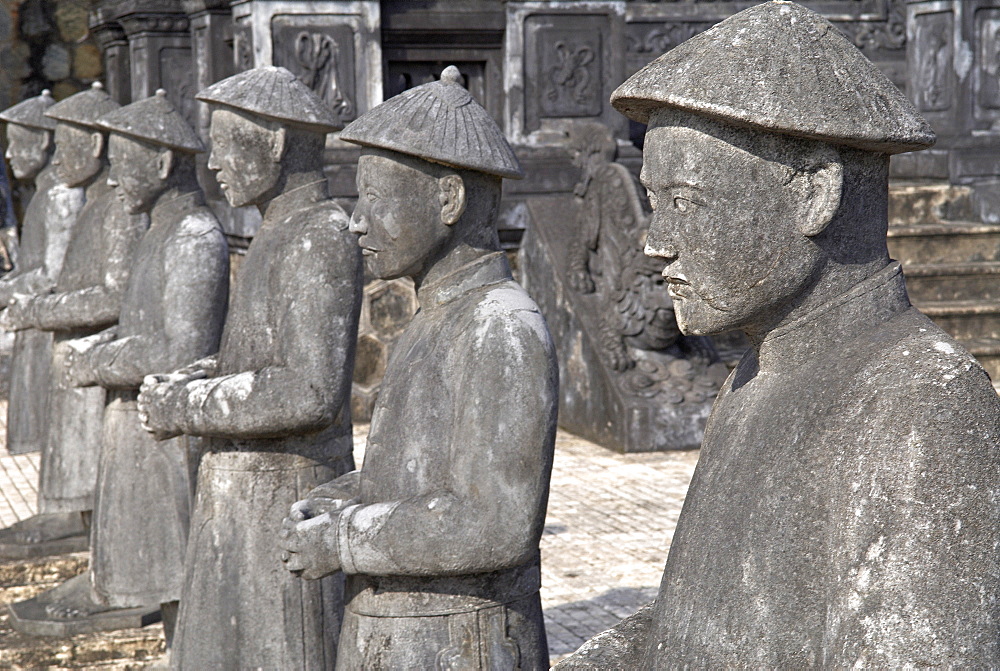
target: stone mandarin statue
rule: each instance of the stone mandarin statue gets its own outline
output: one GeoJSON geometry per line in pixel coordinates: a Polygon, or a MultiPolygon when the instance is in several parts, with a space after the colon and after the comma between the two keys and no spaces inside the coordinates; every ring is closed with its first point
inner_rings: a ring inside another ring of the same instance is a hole
{"type": "MultiPolygon", "coordinates": [[[[15,294],[36,295],[50,291],[59,275],[72,227],[84,202],[83,188],[64,185],[57,168],[50,163],[54,148],[55,121],[44,114],[55,102],[47,90],[0,113],[0,120],[7,122],[7,158],[15,179],[34,183],[35,191],[25,209],[16,269],[0,279],[0,306],[6,306],[15,294]]],[[[41,450],[46,443],[50,386],[49,381],[53,337],[51,332],[27,329],[16,333],[11,362],[7,415],[7,448],[10,453],[17,454],[41,450]]],[[[87,545],[86,531],[79,513],[75,512],[38,514],[0,531],[0,558],[23,558],[83,550],[87,545]]]]}
{"type": "Polygon", "coordinates": [[[184,565],[196,456],[189,462],[187,436],[159,442],[141,427],[135,402],[144,376],[155,371],[171,370],[217,352],[226,309],[229,264],[227,244],[219,222],[205,204],[195,173],[195,154],[204,150],[201,141],[160,89],[155,95],[101,117],[97,124],[111,132],[109,143],[110,170],[108,182],[115,186],[129,214],[149,213],[151,224],[136,250],[134,264],[123,298],[118,326],[100,335],[98,345],[86,339],[65,342],[71,348],[64,361],[67,386],[99,385],[107,389],[109,401],[104,417],[104,437],[99,464],[96,504],[91,534],[91,581],[98,603],[118,609],[160,605],[169,649],[183,580],[184,565]]]}
{"type": "MultiPolygon", "coordinates": [[[[61,341],[89,335],[115,323],[134,245],[144,229],[144,219],[127,215],[107,181],[106,136],[95,126],[97,117],[118,107],[97,82],[90,90],[82,91],[48,108],[46,116],[56,121],[54,165],[66,186],[85,189],[85,202],[71,228],[70,239],[54,286],[43,295],[15,294],[0,321],[8,330],[36,329],[53,332],[57,351],[61,341]]],[[[42,513],[82,513],[87,517],[92,508],[105,398],[103,389],[71,390],[60,385],[58,376],[52,378],[46,436],[40,466],[39,500],[42,513]]]]}
{"type": "MultiPolygon", "coordinates": [[[[50,107],[45,115],[58,121],[55,132],[56,148],[54,162],[67,185],[84,188],[86,201],[74,225],[54,292],[32,297],[17,294],[1,319],[6,328],[17,330],[32,328],[55,332],[52,366],[52,388],[47,443],[42,453],[39,490],[43,511],[83,513],[88,521],[93,507],[106,396],[103,387],[81,389],[67,386],[62,374],[62,362],[69,350],[66,341],[92,336],[116,323],[135,248],[146,228],[147,217],[129,214],[108,182],[107,135],[97,124],[98,117],[121,107],[97,84],[50,107]]],[[[12,607],[12,625],[29,633],[37,633],[33,623],[54,619],[79,620],[81,616],[103,610],[91,597],[88,574],[83,574],[44,594],[12,607]]],[[[91,622],[81,626],[91,631],[91,622]]]]}
{"type": "Polygon", "coordinates": [[[342,570],[347,576],[347,601],[337,663],[337,669],[547,669],[548,655],[539,596],[539,540],[544,520],[554,443],[558,377],[553,343],[536,305],[513,280],[495,229],[502,179],[524,176],[500,129],[461,84],[457,68],[446,67],[440,80],[404,92],[358,118],[341,133],[341,139],[364,146],[357,173],[359,200],[351,222],[373,276],[384,279],[412,276],[421,308],[395,344],[374,410],[363,468],[320,487],[294,506],[280,537],[286,568],[310,580],[342,570]]]}
{"type": "MultiPolygon", "coordinates": [[[[54,146],[53,134],[57,123],[44,114],[55,102],[47,90],[0,113],[0,120],[6,121],[8,145],[6,155],[15,178],[35,185],[34,194],[26,205],[19,250],[19,262],[16,270],[0,279],[0,305],[6,306],[15,294],[34,295],[52,290],[61,267],[72,226],[84,201],[82,188],[67,186],[61,182],[56,167],[50,164],[54,146]]],[[[11,390],[8,407],[7,448],[13,455],[40,450],[44,442],[48,392],[48,385],[38,383],[39,378],[48,375],[52,343],[52,333],[28,329],[17,334],[11,366],[11,390]]]]}
{"type": "Polygon", "coordinates": [[[660,57],[619,87],[611,101],[633,120],[648,122],[642,177],[655,205],[646,251],[663,261],[681,331],[703,335],[741,328],[754,344],[719,393],[654,604],[583,646],[560,669],[719,667],[994,667],[1000,664],[1000,573],[990,568],[1000,539],[1000,402],[981,366],[952,339],[910,305],[900,268],[886,253],[888,155],[929,147],[935,135],[900,92],[824,18],[791,2],[770,2],[746,10],[660,57]]]}
{"type": "Polygon", "coordinates": [[[218,355],[175,374],[147,378],[138,401],[147,427],[161,436],[184,434],[213,437],[201,459],[172,664],[181,669],[326,669],[333,665],[343,605],[343,578],[339,576],[308,584],[289,575],[275,558],[276,537],[286,508],[316,485],[354,469],[349,401],[363,278],[360,251],[348,228],[348,215],[329,198],[321,164],[326,135],[340,124],[317,96],[284,68],[262,67],[223,80],[197,95],[212,106],[210,165],[232,206],[257,205],[264,220],[240,267],[218,355]]]}

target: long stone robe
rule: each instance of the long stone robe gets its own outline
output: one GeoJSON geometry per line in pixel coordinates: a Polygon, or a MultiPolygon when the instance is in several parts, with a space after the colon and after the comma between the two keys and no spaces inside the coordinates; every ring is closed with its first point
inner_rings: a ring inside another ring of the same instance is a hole
{"type": "Polygon", "coordinates": [[[91,536],[91,572],[94,591],[99,601],[113,607],[131,607],[175,601],[180,598],[193,488],[194,457],[189,463],[189,442],[198,440],[185,436],[158,442],[141,427],[135,402],[144,375],[176,369],[218,351],[228,293],[228,247],[219,222],[206,206],[200,191],[169,197],[156,203],[150,214],[151,225],[139,244],[122,303],[115,339],[87,351],[81,363],[88,377],[109,390],[109,401],[104,417],[104,438],[100,455],[96,501],[91,536]]]}
{"type": "Polygon", "coordinates": [[[897,263],[833,301],[768,335],[757,352],[749,351],[726,383],[709,420],[702,451],[672,543],[657,601],[645,610],[585,645],[563,668],[800,668],[811,666],[842,668],[992,668],[1000,666],[1000,574],[995,565],[1000,539],[1000,402],[983,369],[963,348],[910,305],[897,263]]]}
{"type": "Polygon", "coordinates": [[[170,662],[179,669],[328,669],[333,665],[342,612],[343,580],[337,576],[307,583],[289,574],[278,561],[278,532],[291,504],[302,498],[312,487],[353,469],[350,391],[362,285],[360,249],[348,228],[348,215],[327,197],[325,181],[318,181],[278,196],[267,206],[261,226],[245,256],[236,279],[214,377],[188,384],[186,396],[174,410],[177,423],[189,435],[213,436],[200,463],[177,632],[170,662]]]}
{"type": "MultiPolygon", "coordinates": [[[[6,306],[15,294],[35,295],[52,289],[60,272],[73,225],[84,203],[84,189],[67,186],[60,181],[55,167],[47,166],[36,177],[34,194],[25,209],[19,246],[19,256],[16,268],[0,280],[0,306],[6,306]]],[[[7,415],[7,449],[12,455],[41,450],[47,434],[50,386],[49,375],[53,337],[51,333],[34,329],[26,329],[16,333],[11,362],[7,415]]]]}
{"type": "MultiPolygon", "coordinates": [[[[54,343],[91,335],[116,323],[135,248],[148,224],[148,215],[129,215],[112,188],[107,185],[105,172],[96,177],[86,189],[86,202],[75,223],[54,293],[31,299],[26,310],[31,327],[54,333],[54,343]]],[[[61,357],[53,355],[50,373],[52,377],[48,434],[40,465],[39,494],[41,513],[92,510],[102,432],[106,395],[103,387],[67,388],[61,381],[63,363],[61,357]]]]}
{"type": "Polygon", "coordinates": [[[544,521],[553,453],[558,402],[558,374],[553,342],[537,306],[513,279],[503,253],[492,253],[417,291],[421,308],[393,348],[373,415],[363,469],[315,492],[359,501],[340,513],[337,540],[348,594],[337,669],[548,669],[548,653],[541,611],[538,545],[544,521]]]}

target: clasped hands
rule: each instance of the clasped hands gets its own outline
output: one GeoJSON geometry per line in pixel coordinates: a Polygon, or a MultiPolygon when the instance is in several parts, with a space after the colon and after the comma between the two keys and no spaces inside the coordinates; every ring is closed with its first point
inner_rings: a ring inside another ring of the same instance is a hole
{"type": "Polygon", "coordinates": [[[207,377],[207,372],[200,368],[182,370],[168,374],[145,375],[137,400],[138,418],[143,429],[151,433],[156,440],[164,440],[181,435],[183,432],[170,421],[170,408],[177,402],[177,397],[182,393],[189,382],[207,377]]]}
{"type": "Polygon", "coordinates": [[[337,537],[340,512],[357,501],[319,496],[299,501],[292,505],[289,515],[284,519],[279,536],[279,544],[282,549],[280,558],[286,569],[295,575],[307,579],[319,579],[341,569],[337,537]]]}
{"type": "Polygon", "coordinates": [[[15,293],[11,298],[9,304],[0,313],[0,328],[7,331],[19,331],[30,327],[30,305],[33,298],[30,294],[21,294],[15,293]]]}

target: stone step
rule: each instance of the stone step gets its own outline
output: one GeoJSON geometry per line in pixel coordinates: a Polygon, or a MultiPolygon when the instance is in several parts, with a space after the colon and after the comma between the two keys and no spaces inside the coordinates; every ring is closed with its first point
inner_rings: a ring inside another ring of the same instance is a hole
{"type": "Polygon", "coordinates": [[[1000,261],[961,263],[915,264],[904,266],[904,272],[908,293],[914,302],[941,301],[991,301],[1000,300],[1000,261]]]}
{"type": "Polygon", "coordinates": [[[8,604],[31,598],[86,570],[88,559],[87,552],[32,560],[4,562],[0,566],[0,669],[37,669],[41,668],[128,670],[145,668],[149,662],[160,658],[166,649],[161,625],[157,624],[142,628],[67,637],[34,637],[18,633],[11,628],[8,604]]]}
{"type": "Polygon", "coordinates": [[[932,224],[893,226],[888,229],[888,245],[891,257],[906,265],[917,264],[957,263],[983,261],[1000,261],[1000,225],[955,221],[932,224]]]}
{"type": "Polygon", "coordinates": [[[970,301],[937,301],[915,302],[916,307],[952,336],[959,340],[1000,339],[1000,301],[970,301]]]}
{"type": "Polygon", "coordinates": [[[946,182],[924,183],[912,182],[890,182],[888,210],[890,225],[930,224],[952,219],[970,219],[975,217],[975,211],[971,199],[971,191],[969,187],[952,185],[946,182]]]}
{"type": "Polygon", "coordinates": [[[1000,385],[1000,339],[982,338],[961,341],[961,343],[970,353],[974,355],[987,371],[995,385],[1000,385]]]}

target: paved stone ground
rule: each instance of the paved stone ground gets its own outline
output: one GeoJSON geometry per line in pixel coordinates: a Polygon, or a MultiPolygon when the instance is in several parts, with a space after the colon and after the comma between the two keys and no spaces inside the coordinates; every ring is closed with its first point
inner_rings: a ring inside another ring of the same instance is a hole
{"type": "MultiPolygon", "coordinates": [[[[620,455],[560,431],[558,436],[547,519],[542,540],[542,597],[552,661],[563,658],[590,637],[620,621],[655,596],[670,540],[699,453],[685,452],[620,455]]],[[[35,513],[38,455],[10,456],[0,451],[0,528],[35,513]]],[[[362,463],[367,424],[355,429],[355,447],[358,463],[362,463]]],[[[5,404],[0,403],[0,417],[5,416],[5,404]]]]}

